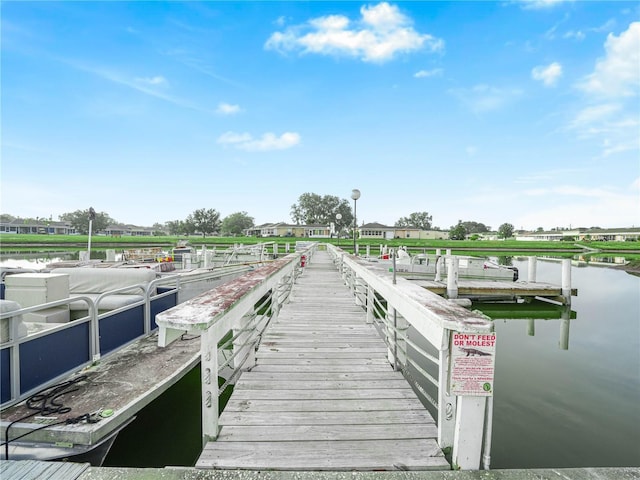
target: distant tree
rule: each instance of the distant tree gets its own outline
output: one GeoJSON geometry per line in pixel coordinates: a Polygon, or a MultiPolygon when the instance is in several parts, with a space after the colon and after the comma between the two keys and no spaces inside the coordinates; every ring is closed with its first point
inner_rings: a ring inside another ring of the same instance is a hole
{"type": "Polygon", "coordinates": [[[466,228],[460,219],[456,226],[452,226],[449,231],[449,239],[456,240],[463,240],[466,238],[467,232],[466,228]]]}
{"type": "Polygon", "coordinates": [[[249,216],[247,212],[243,211],[241,212],[237,212],[229,215],[222,220],[221,229],[223,235],[241,235],[243,231],[254,226],[254,218],[249,216]]]}
{"type": "Polygon", "coordinates": [[[537,232],[543,232],[544,230],[544,228],[542,227],[538,227],[536,231],[537,232]]]}
{"type": "Polygon", "coordinates": [[[165,233],[166,227],[159,223],[154,223],[152,227],[153,229],[153,235],[156,236],[161,236],[166,235],[166,231],[165,233]]]}
{"type": "Polygon", "coordinates": [[[402,217],[395,222],[395,227],[406,228],[417,228],[423,230],[430,230],[432,226],[432,216],[427,213],[429,212],[415,212],[406,217],[402,217]]]}
{"type": "Polygon", "coordinates": [[[8,214],[0,214],[0,221],[8,223],[16,219],[17,218],[13,216],[8,214]]]}
{"type": "Polygon", "coordinates": [[[329,225],[334,222],[337,231],[353,227],[354,216],[349,201],[335,196],[327,195],[323,196],[313,193],[304,193],[299,197],[298,202],[291,207],[291,218],[297,224],[316,224],[329,225]],[[340,219],[336,218],[338,214],[342,215],[340,219]]]}
{"type": "MultiPolygon", "coordinates": [[[[87,235],[89,231],[89,223],[90,209],[84,210],[77,210],[73,212],[65,213],[59,216],[59,220],[62,221],[69,222],[76,231],[81,234],[87,235]]],[[[92,232],[95,233],[105,230],[109,225],[119,223],[104,212],[96,212],[92,224],[92,232]]]]}
{"type": "Polygon", "coordinates": [[[187,236],[194,234],[197,230],[193,214],[189,214],[185,220],[181,222],[181,234],[183,234],[187,236]]]}
{"type": "Polygon", "coordinates": [[[220,213],[213,209],[206,209],[202,208],[194,211],[190,216],[190,221],[193,225],[196,231],[201,233],[204,238],[208,234],[219,233],[221,223],[220,220],[220,213]]]}
{"type": "Polygon", "coordinates": [[[465,228],[468,234],[479,233],[485,233],[490,231],[490,227],[485,225],[485,224],[473,221],[466,221],[461,223],[465,228]]]}
{"type": "Polygon", "coordinates": [[[180,220],[176,220],[172,221],[169,221],[165,222],[165,228],[171,236],[172,235],[178,235],[182,234],[184,229],[183,227],[184,221],[180,220]]]}
{"type": "Polygon", "coordinates": [[[499,227],[498,232],[498,236],[504,239],[511,238],[513,235],[514,231],[514,227],[512,224],[508,223],[504,223],[499,227]]]}

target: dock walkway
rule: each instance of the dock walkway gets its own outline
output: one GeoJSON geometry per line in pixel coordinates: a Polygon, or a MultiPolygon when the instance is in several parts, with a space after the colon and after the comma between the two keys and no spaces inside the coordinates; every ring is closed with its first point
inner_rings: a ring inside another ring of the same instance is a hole
{"type": "Polygon", "coordinates": [[[327,252],[317,251],[294,286],[290,302],[283,306],[276,321],[269,327],[257,352],[257,365],[250,371],[242,374],[220,418],[220,432],[216,441],[208,442],[196,464],[196,468],[306,471],[339,470],[446,470],[450,467],[437,443],[437,428],[434,420],[421,403],[400,372],[394,372],[387,359],[387,348],[372,324],[367,324],[364,309],[358,307],[327,252]]]}

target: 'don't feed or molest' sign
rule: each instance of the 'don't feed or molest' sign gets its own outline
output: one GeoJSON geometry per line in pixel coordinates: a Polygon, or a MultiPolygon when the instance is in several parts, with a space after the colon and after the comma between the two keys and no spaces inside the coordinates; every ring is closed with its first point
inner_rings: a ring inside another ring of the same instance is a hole
{"type": "Polygon", "coordinates": [[[496,333],[482,334],[470,334],[453,332],[451,340],[450,395],[467,396],[492,396],[493,392],[495,363],[496,333]]]}

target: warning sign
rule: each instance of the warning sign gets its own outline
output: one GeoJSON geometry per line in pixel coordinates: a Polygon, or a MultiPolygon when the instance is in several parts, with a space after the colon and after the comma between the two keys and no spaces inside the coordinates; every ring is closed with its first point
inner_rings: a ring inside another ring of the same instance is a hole
{"type": "Polygon", "coordinates": [[[452,334],[451,347],[450,393],[454,395],[467,396],[493,396],[493,391],[496,337],[495,333],[485,334],[454,333],[452,334]]]}

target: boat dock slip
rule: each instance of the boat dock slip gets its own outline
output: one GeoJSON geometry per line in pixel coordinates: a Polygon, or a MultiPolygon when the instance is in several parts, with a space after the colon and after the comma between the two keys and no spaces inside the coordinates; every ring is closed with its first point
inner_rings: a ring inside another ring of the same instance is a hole
{"type": "MultiPolygon", "coordinates": [[[[562,289],[560,286],[547,283],[537,282],[514,282],[496,281],[464,280],[460,279],[457,285],[458,291],[458,295],[462,296],[477,297],[489,296],[540,297],[553,299],[559,302],[564,302],[562,295],[562,289]]],[[[447,283],[441,281],[419,280],[412,279],[411,281],[436,294],[443,295],[447,293],[447,283]]],[[[571,296],[577,296],[577,289],[571,289],[571,296]]]]}
{"type": "Polygon", "coordinates": [[[196,465],[200,468],[270,470],[448,470],[450,466],[437,442],[438,431],[435,422],[400,372],[394,371],[387,359],[388,348],[373,325],[366,322],[366,310],[354,303],[354,298],[327,252],[319,251],[293,286],[290,301],[283,305],[276,320],[265,332],[256,355],[256,366],[241,375],[219,420],[220,431],[216,441],[208,441],[196,465]]]}
{"type": "MultiPolygon", "coordinates": [[[[71,410],[63,413],[43,414],[35,410],[30,410],[24,402],[8,408],[2,411],[2,440],[6,440],[6,430],[11,421],[25,419],[11,426],[9,438],[14,439],[28,433],[25,439],[38,443],[41,450],[50,453],[52,458],[62,458],[75,454],[85,454],[90,457],[94,448],[104,446],[104,451],[95,455],[105,455],[117,433],[134,418],[137,413],[181,378],[199,362],[199,341],[195,340],[178,342],[170,348],[157,348],[157,333],[135,341],[125,348],[71,378],[73,384],[66,388],[67,393],[54,400],[71,410]],[[66,419],[75,419],[85,414],[91,414],[91,422],[84,419],[67,424],[66,419]],[[46,424],[59,424],[42,429],[46,424]]],[[[28,457],[28,452],[20,441],[11,441],[8,448],[9,459],[18,460],[28,457]]],[[[5,458],[4,445],[1,457],[5,458]]]]}

